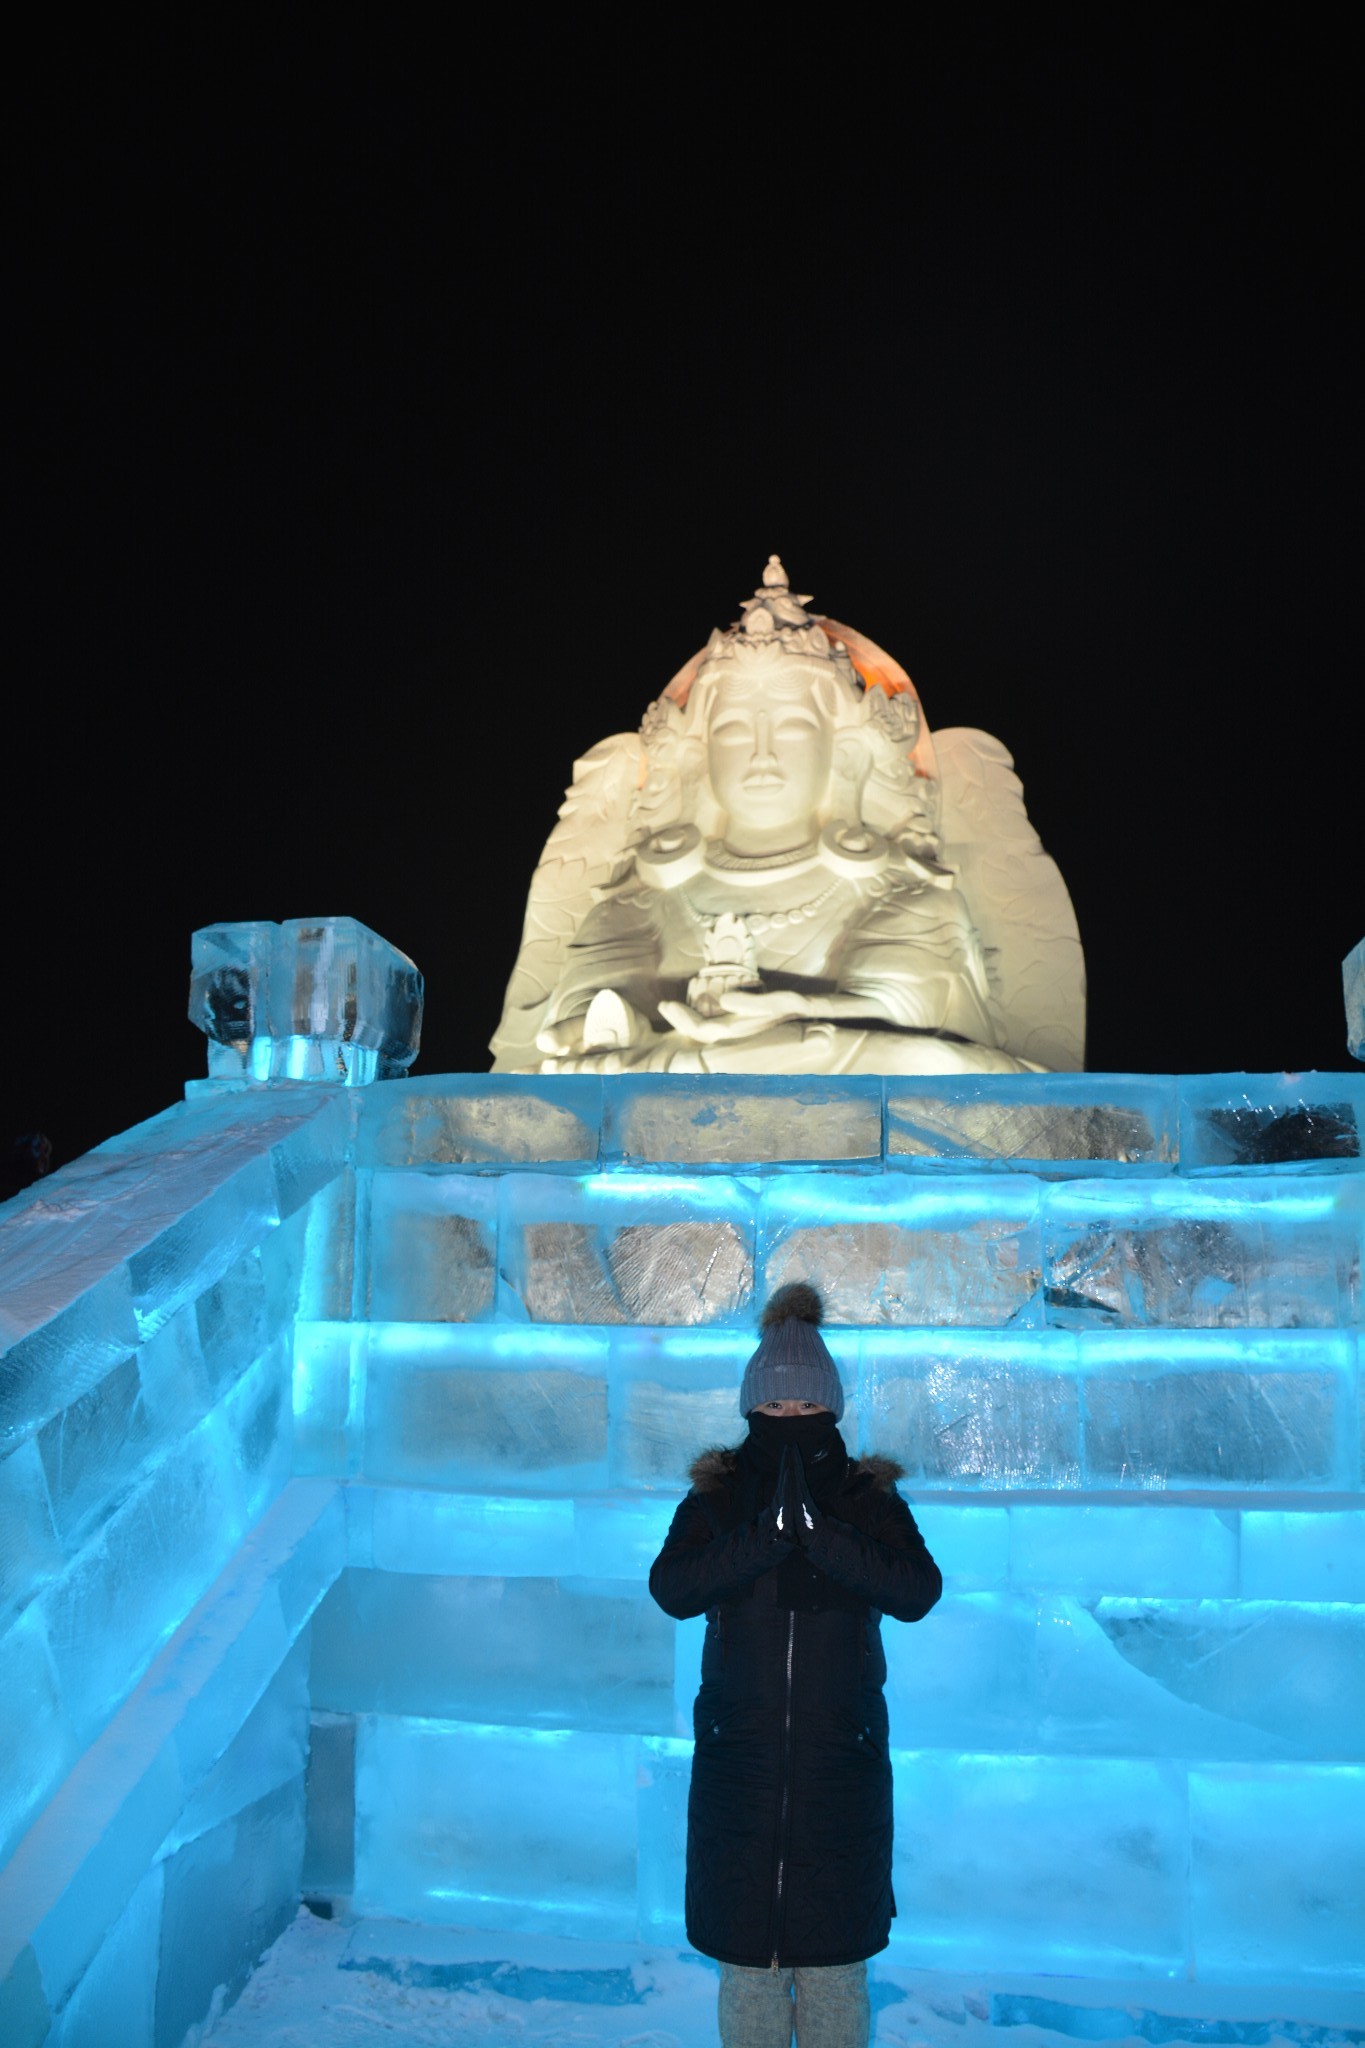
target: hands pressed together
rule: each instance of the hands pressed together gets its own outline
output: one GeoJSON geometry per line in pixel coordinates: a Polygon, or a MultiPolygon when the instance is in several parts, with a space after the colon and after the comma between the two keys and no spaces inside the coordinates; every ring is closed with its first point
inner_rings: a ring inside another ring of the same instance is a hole
{"type": "Polygon", "coordinates": [[[799,1449],[789,1446],[783,1450],[769,1513],[773,1515],[776,1529],[787,1540],[804,1548],[822,1517],[810,1491],[799,1449]]]}

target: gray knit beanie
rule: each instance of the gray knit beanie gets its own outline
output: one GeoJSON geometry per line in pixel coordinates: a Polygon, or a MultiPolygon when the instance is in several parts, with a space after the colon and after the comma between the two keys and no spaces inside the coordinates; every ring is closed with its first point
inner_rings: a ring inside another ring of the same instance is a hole
{"type": "Polygon", "coordinates": [[[819,1331],[824,1309],[819,1293],[807,1283],[797,1282],[780,1287],[770,1298],[761,1316],[761,1339],[747,1366],[740,1391],[741,1414],[746,1415],[771,1400],[808,1400],[828,1409],[837,1422],[844,1410],[844,1395],[837,1367],[819,1331]]]}

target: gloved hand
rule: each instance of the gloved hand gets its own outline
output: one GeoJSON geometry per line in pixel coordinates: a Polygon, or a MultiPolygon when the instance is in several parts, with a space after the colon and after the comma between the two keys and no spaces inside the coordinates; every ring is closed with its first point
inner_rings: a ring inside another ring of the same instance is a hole
{"type": "Polygon", "coordinates": [[[819,1512],[809,1489],[800,1452],[792,1445],[783,1451],[774,1498],[777,1509],[777,1528],[788,1539],[803,1547],[814,1530],[819,1512]]]}

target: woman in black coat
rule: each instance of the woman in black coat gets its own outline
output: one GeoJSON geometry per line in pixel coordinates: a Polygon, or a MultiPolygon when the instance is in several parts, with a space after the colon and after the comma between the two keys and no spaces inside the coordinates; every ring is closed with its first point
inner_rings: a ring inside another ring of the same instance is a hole
{"type": "Polygon", "coordinates": [[[797,2000],[802,2048],[867,2039],[865,1959],[887,1946],[891,1916],[892,1791],[880,1615],[908,1622],[923,1618],[941,1595],[941,1577],[894,1483],[901,1469],[886,1459],[850,1460],[837,1428],[844,1398],[836,1367],[819,1333],[820,1299],[799,1283],[773,1296],[740,1393],[750,1433],[736,1449],[704,1454],[650,1574],[651,1594],[675,1619],[707,1614],[689,1807],[685,1925],[691,1946],[722,1962],[721,2035],[726,2048],[787,2048],[797,2000]]]}

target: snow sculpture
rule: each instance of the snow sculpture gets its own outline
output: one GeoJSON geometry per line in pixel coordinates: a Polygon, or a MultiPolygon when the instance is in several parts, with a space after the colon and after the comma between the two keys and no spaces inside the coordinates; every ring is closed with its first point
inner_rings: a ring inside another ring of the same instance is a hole
{"type": "Polygon", "coordinates": [[[910,677],[871,640],[807,608],[773,555],[740,623],[714,634],[646,712],[639,734],[609,737],[576,765],[574,782],[532,882],[521,949],[493,1046],[495,1070],[834,1073],[1016,1072],[1083,1064],[1084,990],[1081,948],[1066,887],[1029,824],[1009,754],[995,738],[967,729],[930,736],[910,677]]]}
{"type": "Polygon", "coordinates": [[[406,1074],[419,1049],[424,993],[423,977],[412,961],[372,930],[349,916],[231,923],[203,928],[193,933],[189,1017],[209,1038],[209,1080],[311,1079],[357,1085],[406,1074]]]}

